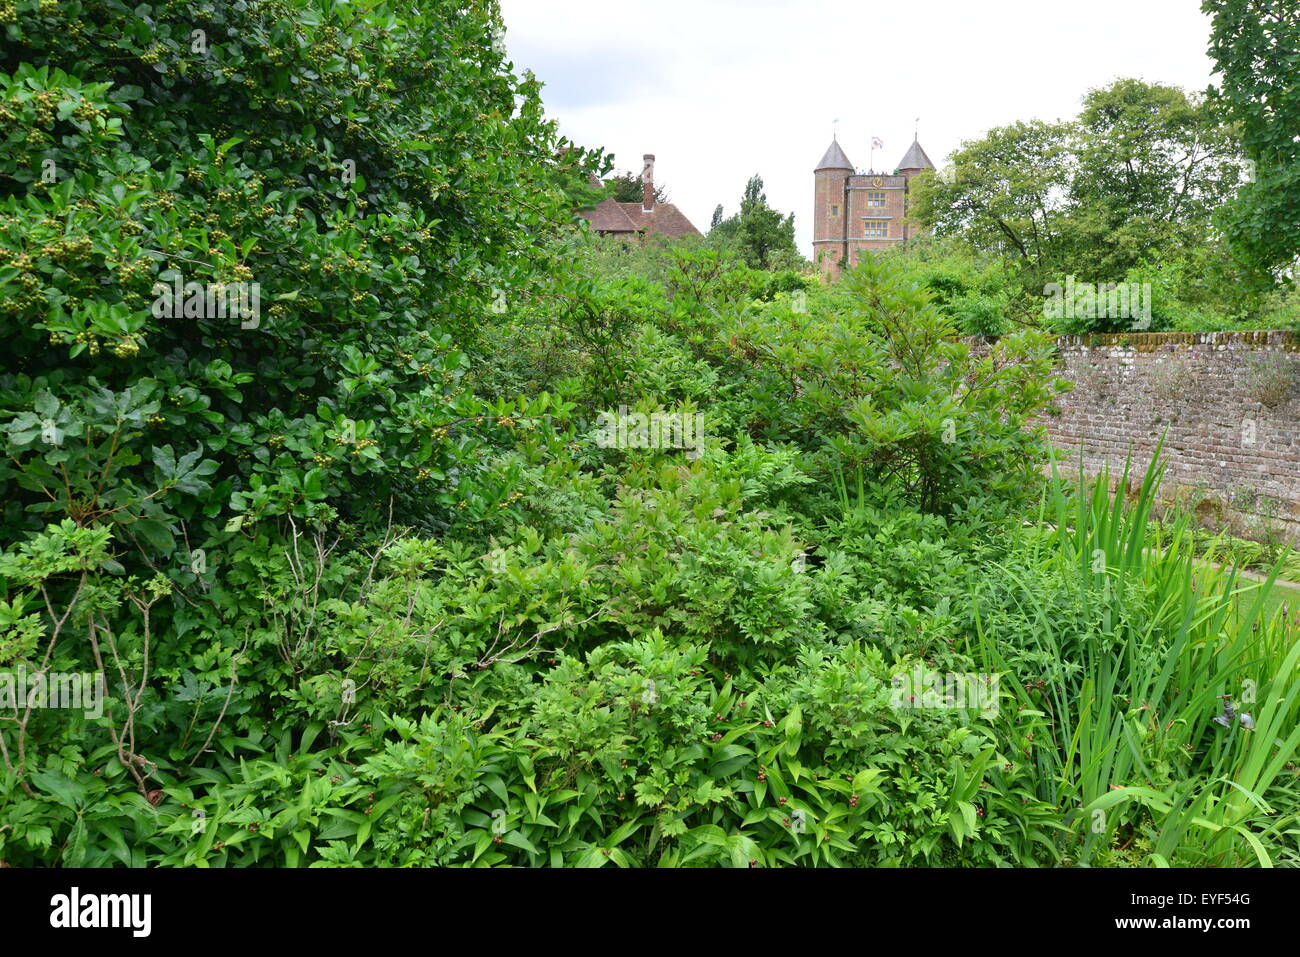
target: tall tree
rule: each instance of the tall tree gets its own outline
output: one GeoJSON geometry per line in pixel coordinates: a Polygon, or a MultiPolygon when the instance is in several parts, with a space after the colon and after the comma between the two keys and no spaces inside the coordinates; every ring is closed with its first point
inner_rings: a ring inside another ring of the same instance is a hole
{"type": "Polygon", "coordinates": [[[1213,213],[1230,199],[1240,182],[1242,166],[1237,141],[1218,113],[1201,98],[1171,86],[1121,78],[1110,86],[1088,92],[1077,125],[1065,244],[1077,267],[1101,277],[1121,276],[1144,258],[1166,255],[1204,244],[1210,238],[1213,213]]]}
{"type": "MultiPolygon", "coordinates": [[[[629,172],[619,172],[605,180],[606,187],[610,190],[609,195],[619,202],[641,202],[644,197],[642,181],[640,177],[629,172]]],[[[670,201],[668,193],[662,185],[656,184],[654,189],[655,203],[666,203],[670,201]]]]}
{"type": "Polygon", "coordinates": [[[1053,272],[1059,262],[1064,213],[1062,201],[1068,192],[1070,147],[1073,129],[1067,124],[1053,124],[1035,120],[993,129],[981,139],[964,143],[952,156],[952,174],[942,177],[927,173],[916,180],[911,209],[914,220],[937,235],[956,235],[977,249],[999,253],[1018,260],[1034,272],[1053,272]]]}
{"type": "Polygon", "coordinates": [[[1026,286],[1072,273],[1099,281],[1117,281],[1141,262],[1213,241],[1212,212],[1228,200],[1239,181],[1241,166],[1233,137],[1216,111],[1202,100],[1174,87],[1123,79],[1088,94],[1078,120],[1059,123],[1023,122],[995,129],[979,140],[965,143],[952,155],[953,174],[942,177],[927,174],[917,181],[911,210],[918,223],[940,235],[958,236],[977,249],[999,253],[1019,261],[1026,286]]]}
{"type": "Polygon", "coordinates": [[[747,182],[742,198],[739,213],[723,220],[721,204],[715,209],[709,237],[735,247],[750,267],[762,269],[792,266],[799,262],[800,258],[794,237],[794,214],[783,215],[769,205],[763,190],[763,179],[757,173],[747,182]]]}
{"type": "Polygon", "coordinates": [[[1236,201],[1224,213],[1224,230],[1234,250],[1261,273],[1274,273],[1294,266],[1300,253],[1300,81],[1300,20],[1294,0],[1203,0],[1202,9],[1213,17],[1209,54],[1216,62],[1223,80],[1210,91],[1212,99],[1239,127],[1244,151],[1254,165],[1253,181],[1243,186],[1236,201]]]}

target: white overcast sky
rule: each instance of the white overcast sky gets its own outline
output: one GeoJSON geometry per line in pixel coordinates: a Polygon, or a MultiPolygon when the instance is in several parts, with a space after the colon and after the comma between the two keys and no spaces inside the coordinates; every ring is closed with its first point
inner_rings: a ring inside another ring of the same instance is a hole
{"type": "Polygon", "coordinates": [[[586,147],[602,146],[614,154],[616,168],[640,173],[642,153],[656,153],[656,178],[700,231],[706,231],[716,203],[734,213],[747,178],[760,173],[771,205],[796,215],[797,238],[805,255],[810,255],[813,168],[829,143],[836,118],[840,143],[857,167],[867,168],[872,135],[886,144],[875,156],[875,168],[893,170],[911,142],[915,117],[920,117],[920,141],[937,166],[963,141],[1022,118],[1058,119],[1076,115],[1085,91],[1129,75],[1201,91],[1210,83],[1213,64],[1206,54],[1210,25],[1197,0],[954,0],[888,3],[863,0],[502,0],[508,51],[518,70],[532,69],[544,84],[543,101],[564,134],[586,147]]]}

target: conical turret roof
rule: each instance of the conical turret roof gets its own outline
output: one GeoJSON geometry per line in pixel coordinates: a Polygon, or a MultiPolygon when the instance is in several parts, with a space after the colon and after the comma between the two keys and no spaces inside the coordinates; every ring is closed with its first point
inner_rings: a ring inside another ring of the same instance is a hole
{"type": "Polygon", "coordinates": [[[915,169],[932,169],[936,168],[920,145],[919,140],[915,140],[896,168],[900,170],[915,169]]]}
{"type": "Polygon", "coordinates": [[[854,167],[840,146],[837,140],[833,139],[832,143],[828,148],[821,160],[815,168],[814,172],[826,169],[846,169],[852,171],[854,167]]]}

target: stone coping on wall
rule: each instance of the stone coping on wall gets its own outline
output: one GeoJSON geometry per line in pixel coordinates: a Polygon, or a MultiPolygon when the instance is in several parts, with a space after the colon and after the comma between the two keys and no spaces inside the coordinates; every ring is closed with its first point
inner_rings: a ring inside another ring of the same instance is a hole
{"type": "MultiPolygon", "coordinates": [[[[1284,351],[1300,351],[1300,333],[1288,330],[1228,330],[1211,332],[1130,332],[1124,333],[1055,335],[1050,337],[1058,348],[1130,348],[1136,351],[1155,351],[1165,346],[1213,346],[1223,348],[1238,346],[1278,348],[1284,351]]],[[[987,347],[997,342],[997,337],[963,336],[962,340],[971,345],[987,347]]]]}
{"type": "Polygon", "coordinates": [[[1155,351],[1164,346],[1212,346],[1224,348],[1238,346],[1281,348],[1286,351],[1300,351],[1300,333],[1286,330],[1228,330],[1224,331],[1194,333],[1184,332],[1135,332],[1100,334],[1062,335],[1053,337],[1058,347],[1082,347],[1087,348],[1110,347],[1130,348],[1136,351],[1155,351]]]}

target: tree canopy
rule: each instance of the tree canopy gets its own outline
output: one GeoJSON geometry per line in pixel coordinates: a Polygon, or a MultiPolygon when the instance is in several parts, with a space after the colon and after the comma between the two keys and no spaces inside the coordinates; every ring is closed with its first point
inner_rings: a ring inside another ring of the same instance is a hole
{"type": "Polygon", "coordinates": [[[725,219],[721,204],[714,210],[709,237],[735,247],[749,267],[762,269],[786,267],[797,263],[800,259],[794,237],[794,214],[783,215],[768,204],[760,175],[756,174],[748,180],[741,199],[739,212],[725,219]]]}
{"type": "Polygon", "coordinates": [[[1300,252],[1300,80],[1300,20],[1293,0],[1203,0],[1202,9],[1214,17],[1209,52],[1218,65],[1221,82],[1210,90],[1212,100],[1237,124],[1245,154],[1253,165],[1251,181],[1242,187],[1238,200],[1226,210],[1223,221],[1231,246],[1256,270],[1273,274],[1293,267],[1300,252]]]}
{"type": "Polygon", "coordinates": [[[950,175],[924,175],[917,180],[912,214],[921,225],[940,235],[958,235],[977,249],[1001,253],[1018,261],[1032,280],[1071,273],[1118,280],[1143,260],[1205,242],[1211,237],[1212,213],[1230,196],[1240,180],[1241,165],[1230,129],[1204,100],[1174,87],[1125,78],[1107,87],[1088,92],[1079,118],[1066,122],[1027,121],[993,129],[983,137],[963,144],[953,155],[950,175]]]}
{"type": "MultiPolygon", "coordinates": [[[[607,178],[604,182],[608,190],[608,196],[619,202],[642,202],[644,198],[643,182],[641,177],[628,172],[619,172],[607,178]]],[[[656,183],[654,187],[654,195],[656,203],[665,203],[670,202],[670,197],[663,185],[656,183]]]]}

